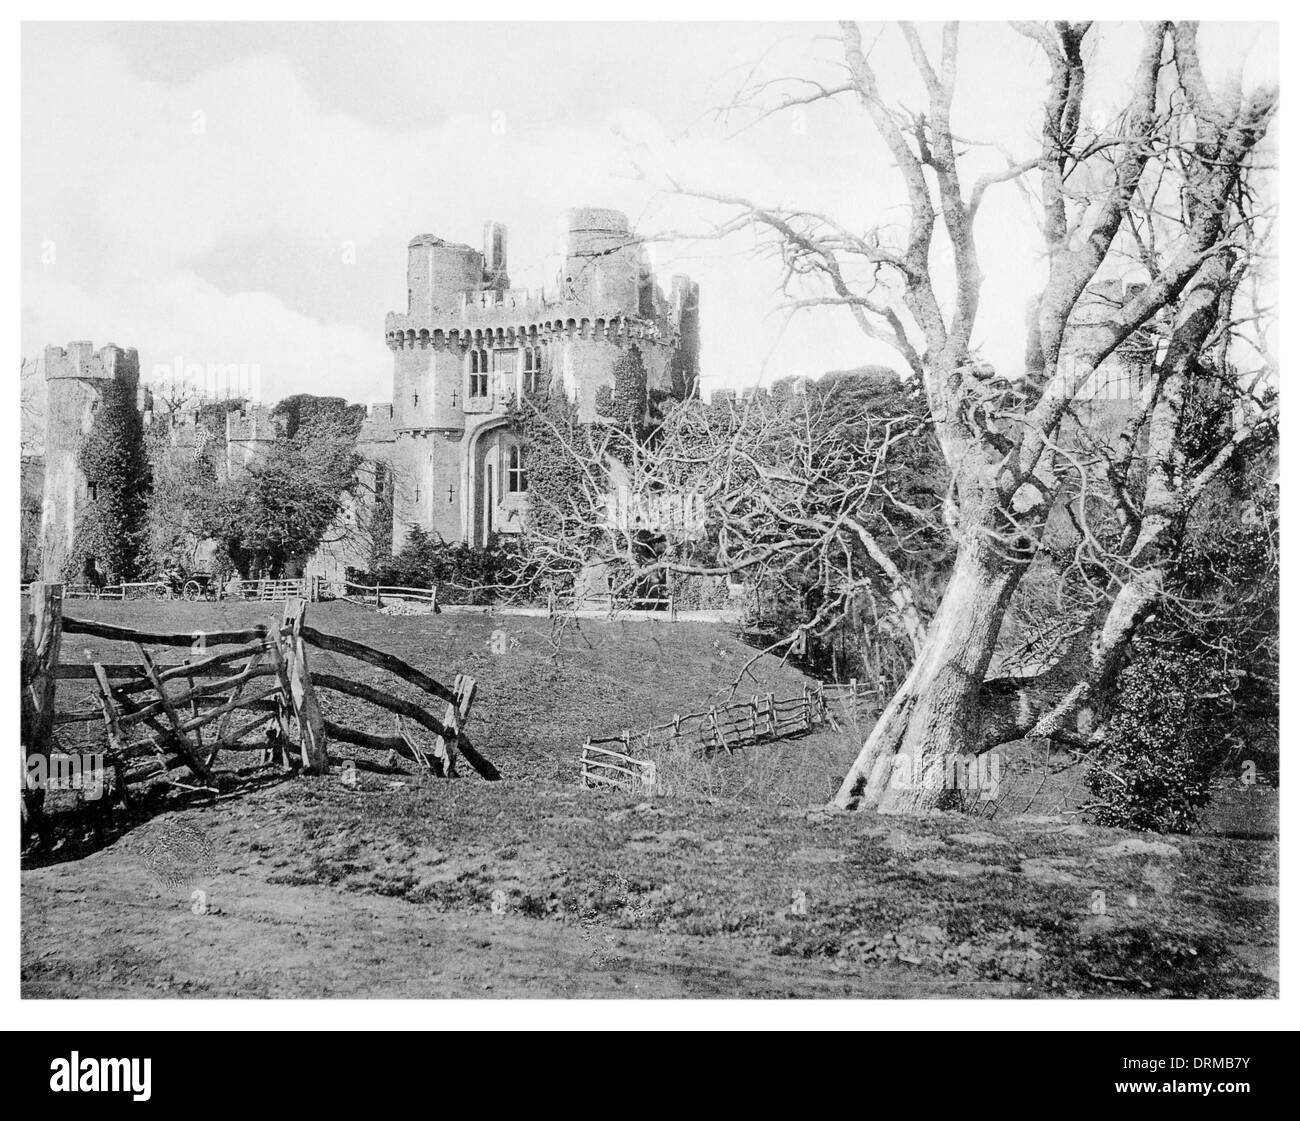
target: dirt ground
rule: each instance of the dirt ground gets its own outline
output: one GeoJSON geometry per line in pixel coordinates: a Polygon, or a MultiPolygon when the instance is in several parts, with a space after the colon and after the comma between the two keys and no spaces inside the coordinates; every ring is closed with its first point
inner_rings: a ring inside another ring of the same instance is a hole
{"type": "MultiPolygon", "coordinates": [[[[553,665],[544,620],[480,617],[390,618],[335,604],[310,609],[313,625],[391,650],[446,681],[458,669],[481,682],[470,733],[504,778],[492,784],[472,774],[448,782],[399,769],[309,778],[249,767],[219,800],[155,789],[129,812],[63,814],[56,840],[23,856],[22,993],[27,997],[994,997],[1083,996],[1269,997],[1277,995],[1276,791],[1262,786],[1233,792],[1234,821],[1258,824],[1212,836],[1165,837],[1094,828],[1067,814],[1013,815],[986,822],[949,814],[904,821],[821,809],[855,743],[827,732],[737,760],[693,795],[649,799],[576,787],[576,758],[585,735],[664,718],[714,697],[752,653],[720,626],[587,622],[553,665]]],[[[182,629],[179,606],[78,604],[69,613],[163,630],[182,629]]],[[[268,620],[274,608],[256,604],[198,608],[212,627],[268,620]]],[[[797,692],[801,676],[769,661],[743,689],[797,692]]],[[[70,637],[63,659],[129,655],[70,637]]]]}

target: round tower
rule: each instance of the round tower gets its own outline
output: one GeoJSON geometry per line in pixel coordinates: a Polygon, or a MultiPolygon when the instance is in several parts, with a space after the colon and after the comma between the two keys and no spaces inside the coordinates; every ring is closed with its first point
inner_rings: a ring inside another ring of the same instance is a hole
{"type": "Polygon", "coordinates": [[[484,273],[483,257],[479,252],[466,245],[448,242],[431,234],[424,234],[412,239],[408,246],[408,315],[433,318],[436,314],[459,311],[464,293],[479,291],[484,273]]]}
{"type": "Polygon", "coordinates": [[[561,281],[563,298],[588,301],[601,310],[636,315],[639,309],[639,286],[641,267],[641,248],[633,235],[626,215],[616,210],[599,208],[580,208],[567,211],[561,223],[564,263],[561,281]]]}

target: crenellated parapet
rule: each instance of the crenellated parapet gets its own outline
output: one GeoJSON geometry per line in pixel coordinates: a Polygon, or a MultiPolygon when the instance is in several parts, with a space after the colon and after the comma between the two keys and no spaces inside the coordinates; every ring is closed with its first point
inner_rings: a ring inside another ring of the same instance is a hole
{"type": "Polygon", "coordinates": [[[505,227],[493,222],[485,225],[482,251],[425,233],[408,243],[407,308],[385,317],[385,342],[393,353],[394,548],[416,524],[446,539],[483,545],[499,533],[519,532],[527,502],[527,472],[517,434],[510,430],[513,404],[544,393],[566,396],[585,423],[607,416],[611,393],[620,380],[640,395],[647,418],[653,401],[691,395],[698,385],[699,289],[687,276],[674,276],[667,292],[658,285],[646,248],[621,212],[598,208],[566,211],[559,224],[556,251],[544,260],[542,289],[511,288],[507,271],[505,227]]]}
{"type": "Polygon", "coordinates": [[[670,318],[646,319],[616,314],[593,314],[589,305],[574,302],[534,308],[535,317],[513,315],[514,309],[468,309],[455,324],[445,321],[435,325],[428,318],[390,313],[385,321],[386,343],[393,350],[429,348],[459,350],[483,346],[510,347],[532,345],[563,339],[580,339],[606,341],[620,345],[637,340],[672,346],[678,342],[679,330],[670,318]]]}

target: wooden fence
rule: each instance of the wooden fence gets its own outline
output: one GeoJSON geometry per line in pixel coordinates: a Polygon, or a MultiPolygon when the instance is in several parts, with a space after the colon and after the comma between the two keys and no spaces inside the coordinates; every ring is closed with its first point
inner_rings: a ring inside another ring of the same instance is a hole
{"type": "MultiPolygon", "coordinates": [[[[219,598],[231,599],[235,598],[264,601],[281,601],[293,598],[317,599],[312,578],[246,580],[220,585],[213,584],[212,593],[219,598]]],[[[147,598],[184,598],[178,594],[173,597],[167,590],[167,585],[158,579],[97,587],[90,584],[63,584],[63,599],[125,600],[147,598]]],[[[21,596],[28,596],[32,585],[24,584],[19,586],[21,596]]]]}
{"type": "MultiPolygon", "coordinates": [[[[63,586],[63,599],[121,600],[151,597],[157,581],[148,581],[107,585],[100,588],[90,584],[68,584],[63,586]]],[[[31,584],[20,585],[20,595],[25,596],[29,595],[31,584]]]]}
{"type": "Polygon", "coordinates": [[[370,586],[343,580],[322,580],[320,594],[380,608],[385,599],[394,599],[409,603],[427,604],[432,609],[438,609],[438,592],[436,584],[423,588],[378,585],[370,586]]]}
{"type": "Polygon", "coordinates": [[[626,611],[636,611],[664,613],[671,622],[677,619],[676,601],[672,595],[653,597],[624,597],[606,593],[586,593],[576,602],[566,597],[558,597],[553,593],[548,596],[547,607],[553,613],[561,611],[578,612],[589,611],[595,613],[604,612],[611,616],[626,611]]]}
{"type": "MultiPolygon", "coordinates": [[[[214,790],[212,767],[221,752],[261,751],[263,761],[320,774],[329,770],[331,741],[396,752],[435,774],[451,777],[461,756],[486,779],[500,779],[498,771],[474,749],[464,732],[477,689],[474,678],[459,673],[450,688],[395,656],[349,639],[317,631],[305,623],[306,603],[297,597],[286,602],[281,622],[273,632],[262,624],[246,630],[158,633],[63,615],[62,585],[36,583],[30,587],[31,621],[23,648],[21,681],[23,761],[51,754],[55,726],[102,720],[108,739],[107,756],[124,799],[130,782],[161,777],[178,786],[214,790]],[[343,674],[312,672],[307,647],[345,656],[382,669],[447,706],[441,716],[396,695],[391,685],[382,688],[343,674]],[[348,727],[325,718],[317,697],[320,689],[362,700],[393,715],[393,735],[348,727]],[[59,663],[61,640],[64,633],[132,644],[138,662],[59,663]],[[98,691],[95,706],[57,711],[56,681],[90,680],[98,691]],[[149,647],[187,647],[196,659],[167,663],[156,661],[149,647]],[[432,747],[426,750],[409,732],[412,725],[432,733],[432,747]],[[190,781],[173,779],[171,771],[184,767],[190,781]]],[[[24,789],[24,818],[29,822],[41,812],[44,791],[24,789]]]]}
{"type": "Polygon", "coordinates": [[[799,696],[777,699],[772,692],[753,696],[749,699],[688,714],[675,714],[672,719],[640,731],[625,730],[613,737],[590,737],[584,744],[580,758],[580,785],[653,788],[655,763],[641,756],[656,749],[671,748],[710,753],[723,750],[729,752],[810,732],[817,726],[828,722],[838,727],[828,707],[828,689],[864,699],[868,693],[853,683],[853,694],[844,693],[850,686],[805,686],[799,696]]]}
{"type": "Polygon", "coordinates": [[[584,745],[580,761],[580,783],[585,787],[601,786],[653,790],[657,782],[656,765],[653,761],[635,759],[631,754],[630,733],[625,730],[620,737],[589,738],[584,745]],[[608,745],[619,744],[623,750],[613,750],[608,745]]]}
{"type": "Polygon", "coordinates": [[[874,708],[879,706],[883,690],[883,681],[879,687],[873,688],[865,685],[856,678],[851,678],[848,683],[824,683],[821,688],[826,699],[840,703],[842,714],[854,722],[874,708]]]}

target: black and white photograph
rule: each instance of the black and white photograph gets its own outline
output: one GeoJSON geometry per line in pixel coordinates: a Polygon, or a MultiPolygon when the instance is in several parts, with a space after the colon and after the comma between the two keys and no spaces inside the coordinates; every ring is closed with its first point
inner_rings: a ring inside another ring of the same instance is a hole
{"type": "MultiPolygon", "coordinates": [[[[1113,5],[1072,21],[1045,10],[853,10],[523,9],[281,11],[30,11],[13,24],[21,367],[11,514],[19,529],[20,865],[13,878],[14,1027],[138,1026],[237,1026],[426,1024],[555,1027],[849,1027],[1013,1025],[1103,1028],[1280,1026],[1281,1004],[1281,26],[1275,17],[1155,20],[1113,5]]],[[[1249,1093],[1253,1067],[1235,1058],[1145,1061],[1134,1046],[1096,1077],[1173,1080],[1173,1093],[1249,1093]]],[[[143,1091],[117,1050],[61,1049],[37,1089],[143,1091]]]]}

